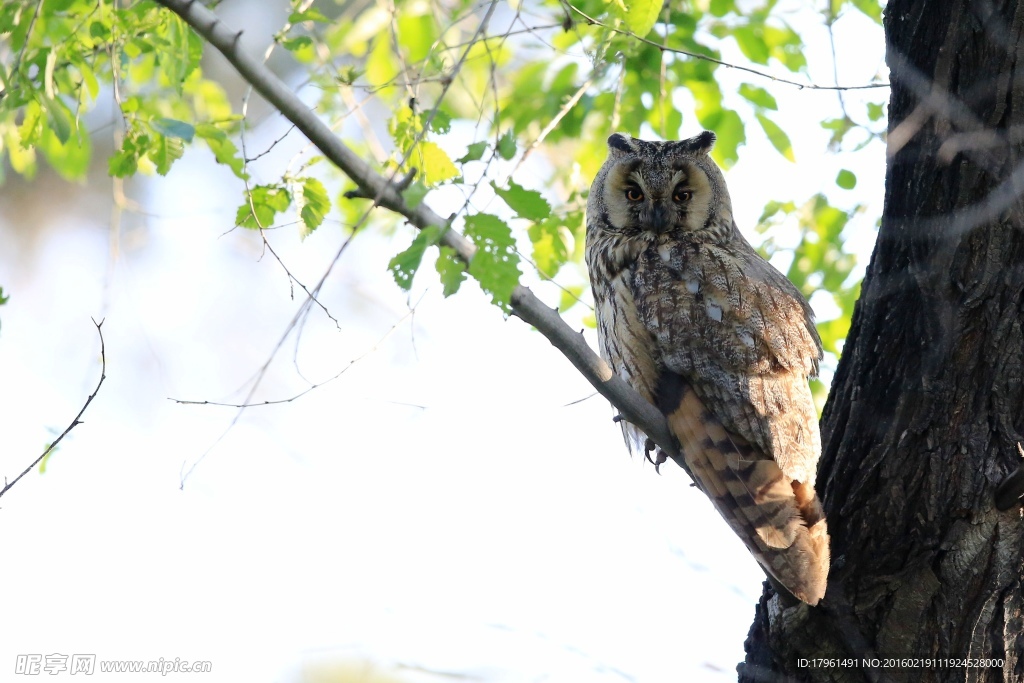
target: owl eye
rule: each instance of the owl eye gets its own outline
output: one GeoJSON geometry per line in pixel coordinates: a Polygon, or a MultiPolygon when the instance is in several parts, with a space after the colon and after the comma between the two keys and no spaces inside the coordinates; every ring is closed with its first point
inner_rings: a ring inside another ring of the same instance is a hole
{"type": "Polygon", "coordinates": [[[639,188],[635,186],[631,186],[626,189],[625,195],[628,200],[632,202],[638,202],[644,200],[644,194],[639,188]]]}
{"type": "Polygon", "coordinates": [[[690,201],[693,197],[693,192],[682,187],[677,187],[673,193],[673,200],[678,203],[682,203],[690,201]]]}

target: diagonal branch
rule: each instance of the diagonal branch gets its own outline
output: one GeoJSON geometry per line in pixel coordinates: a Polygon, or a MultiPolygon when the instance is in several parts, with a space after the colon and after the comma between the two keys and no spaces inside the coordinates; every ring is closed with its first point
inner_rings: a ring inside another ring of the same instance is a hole
{"type": "MultiPolygon", "coordinates": [[[[377,172],[343,142],[297,97],[295,93],[257,59],[243,52],[239,46],[240,31],[234,31],[196,0],[156,0],[181,17],[208,42],[223,54],[245,80],[310,140],[326,157],[355,182],[365,195],[377,198],[376,204],[402,215],[414,226],[421,229],[431,226],[448,226],[449,221],[439,216],[423,202],[412,208],[406,204],[397,185],[377,172]]],[[[612,372],[610,368],[586,343],[582,334],[571,329],[555,310],[545,305],[527,287],[519,286],[513,291],[511,303],[514,314],[541,332],[622,415],[625,420],[635,425],[645,433],[668,455],[685,468],[682,457],[661,413],[612,372]]],[[[461,234],[448,227],[439,242],[449,247],[468,265],[476,250],[475,246],[461,234]]]]}

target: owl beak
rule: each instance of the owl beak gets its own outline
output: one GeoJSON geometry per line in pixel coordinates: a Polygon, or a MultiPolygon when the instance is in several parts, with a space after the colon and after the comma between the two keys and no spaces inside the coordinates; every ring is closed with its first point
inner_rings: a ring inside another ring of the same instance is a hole
{"type": "Polygon", "coordinates": [[[670,220],[669,213],[664,205],[660,203],[655,203],[651,211],[649,225],[653,231],[660,234],[666,232],[670,226],[670,220]]]}

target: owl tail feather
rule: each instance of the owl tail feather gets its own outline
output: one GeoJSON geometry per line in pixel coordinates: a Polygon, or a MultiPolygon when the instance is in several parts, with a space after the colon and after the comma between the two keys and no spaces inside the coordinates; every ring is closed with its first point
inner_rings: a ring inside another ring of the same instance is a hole
{"type": "Polygon", "coordinates": [[[675,391],[659,396],[659,406],[665,412],[670,429],[679,441],[684,458],[699,486],[711,499],[717,510],[744,542],[767,573],[800,600],[815,606],[825,594],[829,564],[829,538],[824,514],[811,482],[800,482],[787,477],[774,460],[737,435],[729,433],[715,416],[709,412],[692,388],[680,381],[675,391]]]}

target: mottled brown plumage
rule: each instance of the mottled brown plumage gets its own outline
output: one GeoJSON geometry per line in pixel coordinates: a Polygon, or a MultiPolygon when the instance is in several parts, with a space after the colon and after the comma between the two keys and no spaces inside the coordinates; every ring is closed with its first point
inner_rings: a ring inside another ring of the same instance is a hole
{"type": "MultiPolygon", "coordinates": [[[[822,349],[809,304],[788,280],[755,252],[736,227],[724,178],[709,154],[715,135],[707,132],[688,140],[652,143],[617,134],[609,138],[609,157],[594,180],[588,202],[586,256],[595,299],[601,353],[616,372],[662,411],[697,482],[768,573],[797,597],[813,606],[824,596],[829,562],[829,542],[824,515],[813,488],[821,439],[807,378],[817,374],[822,349]]],[[[623,424],[626,439],[637,446],[647,440],[634,426],[623,424]]]]}

